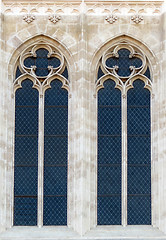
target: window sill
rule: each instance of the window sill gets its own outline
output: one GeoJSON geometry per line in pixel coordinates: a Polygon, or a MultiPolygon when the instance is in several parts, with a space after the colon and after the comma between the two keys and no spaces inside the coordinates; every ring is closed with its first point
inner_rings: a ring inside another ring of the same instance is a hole
{"type": "Polygon", "coordinates": [[[83,236],[82,237],[71,229],[67,227],[61,227],[63,226],[58,227],[52,226],[46,226],[41,228],[35,227],[13,227],[0,234],[0,239],[3,240],[39,240],[55,240],[64,239],[62,240],[69,239],[75,240],[84,239],[89,239],[91,240],[96,239],[96,240],[100,239],[104,239],[104,240],[108,239],[112,240],[114,239],[119,240],[123,240],[123,239],[127,240],[136,239],[143,240],[147,239],[149,240],[154,239],[163,240],[161,239],[166,239],[166,235],[157,228],[155,228],[151,226],[129,226],[125,227],[119,226],[98,226],[87,233],[83,236]]]}

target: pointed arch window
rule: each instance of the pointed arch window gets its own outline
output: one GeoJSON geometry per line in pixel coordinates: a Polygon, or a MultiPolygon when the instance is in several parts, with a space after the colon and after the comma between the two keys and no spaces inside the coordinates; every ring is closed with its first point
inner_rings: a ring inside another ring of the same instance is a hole
{"type": "Polygon", "coordinates": [[[16,78],[14,82],[15,96],[15,149],[14,172],[14,225],[20,225],[29,226],[36,225],[40,226],[45,225],[67,225],[67,173],[68,139],[68,95],[69,85],[67,65],[65,58],[57,49],[50,45],[41,42],[25,50],[18,59],[16,69],[16,78]]]}
{"type": "Polygon", "coordinates": [[[104,53],[99,62],[96,85],[98,93],[98,181],[97,220],[98,225],[151,225],[151,132],[151,117],[150,108],[152,84],[151,80],[149,63],[145,55],[136,46],[125,43],[121,43],[112,47],[104,53]]]}

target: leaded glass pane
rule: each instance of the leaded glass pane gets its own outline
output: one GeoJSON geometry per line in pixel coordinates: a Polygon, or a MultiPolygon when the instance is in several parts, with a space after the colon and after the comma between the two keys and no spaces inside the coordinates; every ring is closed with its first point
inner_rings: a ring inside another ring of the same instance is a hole
{"type": "Polygon", "coordinates": [[[115,82],[111,80],[107,80],[104,84],[104,89],[99,90],[98,95],[98,181],[97,214],[97,221],[98,225],[121,225],[121,92],[117,89],[115,89],[115,82]]]}
{"type": "Polygon", "coordinates": [[[32,82],[28,79],[22,82],[22,87],[16,91],[15,100],[16,105],[15,108],[15,153],[14,176],[14,225],[25,225],[23,226],[37,225],[37,190],[38,168],[38,105],[38,91],[32,88],[32,82]]]}
{"type": "Polygon", "coordinates": [[[118,53],[119,56],[117,57],[111,57],[106,60],[106,66],[112,68],[115,66],[118,66],[118,72],[117,72],[120,77],[125,77],[130,75],[131,73],[130,66],[135,66],[133,67],[138,68],[142,66],[142,60],[140,58],[134,57],[131,58],[130,55],[130,51],[127,49],[123,48],[119,50],[118,53]]]}
{"type": "Polygon", "coordinates": [[[68,92],[64,89],[62,89],[62,83],[58,80],[54,80],[51,84],[51,89],[48,89],[45,93],[45,123],[44,127],[45,131],[44,156],[44,216],[43,221],[44,225],[67,225],[67,154],[68,150],[67,146],[68,126],[68,92]]]}
{"type": "Polygon", "coordinates": [[[128,203],[127,207],[128,219],[128,225],[146,225],[151,224],[151,143],[150,130],[151,126],[150,119],[150,93],[148,89],[144,89],[144,82],[140,80],[134,81],[134,88],[128,91],[127,100],[127,121],[128,143],[128,170],[127,174],[128,186],[127,185],[128,193],[128,203]]]}

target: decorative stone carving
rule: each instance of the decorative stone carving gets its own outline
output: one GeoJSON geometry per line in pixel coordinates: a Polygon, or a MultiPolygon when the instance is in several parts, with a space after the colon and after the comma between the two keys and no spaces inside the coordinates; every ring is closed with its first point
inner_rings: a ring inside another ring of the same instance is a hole
{"type": "Polygon", "coordinates": [[[34,21],[35,20],[35,16],[30,14],[27,14],[27,15],[23,17],[23,20],[29,24],[30,23],[34,21]]]}
{"type": "Polygon", "coordinates": [[[107,15],[111,14],[115,15],[120,14],[144,14],[142,15],[150,14],[154,15],[159,14],[162,12],[162,1],[161,1],[150,3],[147,0],[138,2],[133,1],[128,3],[124,2],[125,3],[120,3],[117,1],[108,1],[96,4],[92,4],[92,3],[88,1],[86,3],[74,2],[72,5],[72,2],[68,3],[65,2],[67,1],[61,1],[61,4],[56,4],[57,1],[45,1],[41,3],[29,2],[24,2],[23,4],[22,0],[18,0],[16,1],[18,2],[14,3],[13,2],[9,0],[7,1],[3,1],[4,7],[3,13],[8,14],[20,14],[24,13],[28,14],[32,14],[34,13],[39,14],[41,13],[50,15],[53,14],[65,14],[76,15],[80,13],[86,13],[89,15],[97,14],[100,15],[107,15]],[[46,3],[49,2],[49,5],[46,3]]]}
{"type": "Polygon", "coordinates": [[[119,18],[117,16],[111,15],[109,17],[108,15],[105,19],[108,23],[112,24],[119,18]]]}
{"type": "MultiPolygon", "coordinates": [[[[103,84],[106,78],[106,77],[110,76],[110,78],[113,76],[116,83],[116,87],[120,89],[124,89],[125,90],[133,87],[133,82],[136,77],[141,79],[144,80],[146,88],[151,89],[151,85],[152,85],[150,78],[146,77],[146,72],[149,66],[148,61],[148,60],[143,52],[137,47],[126,42],[120,42],[120,43],[113,46],[104,53],[99,62],[100,73],[102,72],[98,78],[96,82],[96,86],[97,90],[101,88],[103,88],[103,84]],[[123,60],[123,59],[125,55],[125,60],[123,60]],[[125,69],[125,73],[123,70],[121,69],[125,69]]],[[[125,92],[123,92],[123,98],[125,98],[125,92]]]]}
{"type": "MultiPolygon", "coordinates": [[[[58,76],[60,80],[61,80],[63,84],[63,88],[68,89],[69,89],[69,81],[63,74],[67,66],[67,64],[64,55],[57,49],[51,45],[43,41],[39,41],[39,42],[24,50],[17,61],[16,73],[18,72],[14,78],[14,83],[15,89],[19,88],[21,86],[21,82],[25,77],[25,76],[32,80],[33,78],[34,86],[38,89],[42,88],[43,91],[50,86],[50,82],[54,76],[58,76]],[[41,53],[42,54],[42,58],[46,59],[41,63],[41,53]],[[45,65],[40,66],[40,64],[44,64],[45,65]]],[[[42,95],[39,96],[42,97],[42,95]]],[[[41,94],[43,93],[42,91],[41,94]]]]}
{"type": "Polygon", "coordinates": [[[62,17],[55,15],[51,15],[53,16],[49,16],[49,20],[53,23],[56,24],[61,18],[62,17]]]}
{"type": "Polygon", "coordinates": [[[143,16],[137,15],[133,16],[131,16],[131,20],[137,24],[138,24],[143,20],[143,16]]]}

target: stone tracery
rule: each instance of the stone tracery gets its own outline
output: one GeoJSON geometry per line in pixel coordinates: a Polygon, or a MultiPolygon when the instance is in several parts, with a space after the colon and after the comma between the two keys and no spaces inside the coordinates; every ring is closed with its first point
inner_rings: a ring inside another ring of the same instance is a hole
{"type": "Polygon", "coordinates": [[[66,66],[67,64],[65,58],[61,52],[54,47],[46,43],[41,41],[24,50],[20,56],[17,61],[16,68],[16,73],[15,71],[16,78],[14,81],[15,88],[19,88],[22,80],[26,77],[28,77],[33,80],[34,84],[38,89],[42,87],[44,89],[48,88],[50,84],[50,82],[53,78],[57,78],[61,80],[63,83],[63,88],[69,89],[69,81],[66,77],[66,75],[68,75],[66,66]]]}

